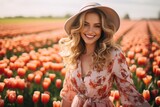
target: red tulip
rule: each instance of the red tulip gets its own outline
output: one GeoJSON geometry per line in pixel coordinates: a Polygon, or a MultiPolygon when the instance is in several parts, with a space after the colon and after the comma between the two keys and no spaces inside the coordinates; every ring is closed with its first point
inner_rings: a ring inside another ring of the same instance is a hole
{"type": "Polygon", "coordinates": [[[145,57],[138,57],[138,64],[141,65],[145,65],[147,62],[147,58],[145,57]]]}
{"type": "Polygon", "coordinates": [[[20,77],[26,76],[25,75],[26,73],[26,69],[22,68],[18,68],[17,73],[20,77]]]}
{"type": "Polygon", "coordinates": [[[55,81],[54,80],[56,76],[56,74],[51,74],[50,72],[49,77],[51,80],[51,81],[55,81]]]}
{"type": "Polygon", "coordinates": [[[135,52],[138,53],[142,52],[141,51],[141,48],[138,46],[135,47],[135,52]]]}
{"type": "Polygon", "coordinates": [[[41,96],[41,102],[44,104],[48,103],[50,99],[50,95],[45,93],[42,93],[41,96]]]}
{"type": "Polygon", "coordinates": [[[17,100],[16,100],[18,104],[23,104],[23,95],[18,95],[17,98],[17,100]]]}
{"type": "Polygon", "coordinates": [[[131,72],[132,72],[132,73],[136,71],[137,66],[135,65],[136,64],[132,65],[129,67],[131,72]]]}
{"type": "Polygon", "coordinates": [[[0,74],[3,74],[5,70],[6,66],[7,68],[7,63],[1,63],[0,66],[0,74]]]}
{"type": "Polygon", "coordinates": [[[0,82],[0,92],[3,92],[5,85],[5,83],[4,82],[0,82]]]}
{"type": "Polygon", "coordinates": [[[4,100],[2,99],[0,99],[0,107],[4,107],[4,100]]]}
{"type": "Polygon", "coordinates": [[[58,54],[52,54],[52,58],[56,61],[54,62],[61,63],[62,61],[62,57],[58,54]]]}
{"type": "Polygon", "coordinates": [[[16,61],[18,57],[14,55],[15,56],[10,57],[10,62],[15,62],[16,61]]]}
{"type": "Polygon", "coordinates": [[[64,66],[63,63],[51,63],[51,66],[52,70],[56,71],[60,71],[64,66]]]}
{"type": "Polygon", "coordinates": [[[156,59],[157,64],[160,66],[160,56],[157,56],[156,59]]]}
{"type": "Polygon", "coordinates": [[[35,103],[37,103],[39,101],[40,97],[40,92],[39,91],[35,91],[32,97],[32,101],[35,103]]]}
{"type": "Polygon", "coordinates": [[[23,79],[17,79],[17,87],[22,90],[25,88],[26,84],[25,85],[25,80],[23,79]]]}
{"type": "Polygon", "coordinates": [[[16,92],[14,91],[10,91],[8,94],[8,99],[10,103],[14,103],[16,100],[16,92]]]}
{"type": "Polygon", "coordinates": [[[67,69],[66,68],[62,68],[61,73],[62,76],[66,76],[65,75],[67,71],[67,69]]]}
{"type": "Polygon", "coordinates": [[[151,93],[154,98],[156,97],[158,93],[158,89],[154,89],[150,91],[152,92],[151,93]]]}
{"type": "Polygon", "coordinates": [[[40,84],[41,80],[41,77],[43,76],[39,75],[35,75],[34,81],[36,82],[34,83],[40,84]]]}
{"type": "Polygon", "coordinates": [[[127,58],[133,59],[134,57],[134,52],[132,51],[128,51],[127,56],[129,57],[127,58]]]}
{"type": "Polygon", "coordinates": [[[42,85],[44,90],[47,90],[51,83],[51,82],[50,78],[47,78],[45,77],[42,83],[42,85]]]}
{"type": "Polygon", "coordinates": [[[150,53],[149,56],[150,59],[153,59],[154,56],[153,53],[150,53]]]}
{"type": "Polygon", "coordinates": [[[61,103],[60,101],[53,101],[53,107],[60,107],[61,103]]]}
{"type": "Polygon", "coordinates": [[[155,99],[155,103],[159,106],[160,106],[160,96],[157,96],[155,99]]]}
{"type": "Polygon", "coordinates": [[[5,70],[4,68],[5,76],[7,76],[9,78],[13,76],[13,71],[7,68],[5,70]]]}
{"type": "Polygon", "coordinates": [[[119,100],[120,96],[119,92],[120,91],[116,90],[114,92],[114,98],[115,100],[119,100]]]}
{"type": "Polygon", "coordinates": [[[57,79],[56,82],[56,87],[59,88],[61,87],[62,81],[61,79],[57,79]]]}
{"type": "Polygon", "coordinates": [[[28,81],[32,82],[34,78],[34,74],[32,73],[28,74],[28,78],[27,76],[28,81]]]}
{"type": "Polygon", "coordinates": [[[144,78],[146,75],[146,73],[143,68],[139,67],[136,69],[136,73],[137,77],[142,78],[144,78]]]}
{"type": "Polygon", "coordinates": [[[157,81],[157,85],[160,89],[160,80],[157,81]]]}
{"type": "Polygon", "coordinates": [[[17,79],[13,78],[10,78],[9,80],[10,84],[9,84],[11,88],[17,88],[18,84],[17,86],[18,82],[17,84],[17,79]]]}
{"type": "MultiPolygon", "coordinates": [[[[47,74],[46,73],[47,70],[46,71],[45,67],[41,67],[40,70],[43,74],[47,74]]],[[[48,69],[50,68],[46,68],[48,69]]]]}
{"type": "Polygon", "coordinates": [[[38,66],[34,63],[29,62],[28,64],[27,62],[27,66],[29,70],[31,70],[35,71],[37,67],[38,66]]]}
{"type": "Polygon", "coordinates": [[[48,68],[49,70],[50,68],[51,63],[49,62],[45,62],[43,63],[43,67],[47,72],[48,68]]]}
{"type": "Polygon", "coordinates": [[[149,53],[148,49],[144,48],[142,50],[142,54],[143,56],[147,56],[149,53]]]}

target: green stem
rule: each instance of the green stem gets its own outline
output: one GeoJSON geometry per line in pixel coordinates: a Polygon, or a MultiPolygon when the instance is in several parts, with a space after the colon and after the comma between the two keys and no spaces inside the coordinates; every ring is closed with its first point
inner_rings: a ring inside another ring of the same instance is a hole
{"type": "Polygon", "coordinates": [[[38,104],[36,103],[34,103],[34,107],[38,107],[38,104]]]}

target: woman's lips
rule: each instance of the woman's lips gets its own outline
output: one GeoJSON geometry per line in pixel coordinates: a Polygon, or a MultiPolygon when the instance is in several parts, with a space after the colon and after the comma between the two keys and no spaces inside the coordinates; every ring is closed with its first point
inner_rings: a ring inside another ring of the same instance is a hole
{"type": "Polygon", "coordinates": [[[88,34],[85,35],[86,37],[91,39],[95,37],[95,35],[86,35],[88,34]]]}

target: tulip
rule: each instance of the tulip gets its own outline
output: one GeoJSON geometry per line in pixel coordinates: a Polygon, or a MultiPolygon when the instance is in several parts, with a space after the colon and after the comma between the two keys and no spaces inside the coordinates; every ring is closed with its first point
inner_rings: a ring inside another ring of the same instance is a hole
{"type": "Polygon", "coordinates": [[[24,101],[23,96],[24,95],[18,95],[17,98],[17,100],[16,100],[18,104],[23,104],[23,99],[24,101]]]}
{"type": "Polygon", "coordinates": [[[143,90],[143,93],[142,94],[145,100],[149,101],[150,99],[150,94],[149,90],[143,90]]]}
{"type": "Polygon", "coordinates": [[[8,94],[8,99],[10,103],[14,103],[16,100],[16,92],[14,91],[10,91],[8,94]]]}
{"type": "Polygon", "coordinates": [[[157,81],[157,85],[160,89],[160,80],[157,81]]]}
{"type": "Polygon", "coordinates": [[[54,80],[56,76],[56,74],[51,74],[50,72],[49,77],[52,82],[53,80],[54,82],[54,80]]]}
{"type": "Polygon", "coordinates": [[[143,68],[139,67],[136,69],[136,73],[137,77],[142,78],[144,78],[146,75],[146,73],[143,68]]]}
{"type": "Polygon", "coordinates": [[[17,79],[17,87],[22,90],[26,87],[25,80],[23,79],[17,79]]]}
{"type": "Polygon", "coordinates": [[[0,107],[4,107],[4,100],[2,99],[0,99],[0,107]]]}
{"type": "Polygon", "coordinates": [[[142,79],[145,84],[148,85],[151,83],[152,77],[153,76],[148,75],[142,79]]]}
{"type": "Polygon", "coordinates": [[[129,57],[127,58],[133,59],[134,57],[134,51],[128,51],[127,56],[129,57]]]}
{"type": "Polygon", "coordinates": [[[59,88],[61,87],[62,81],[61,79],[57,79],[56,82],[56,87],[59,88]]]}
{"type": "Polygon", "coordinates": [[[39,101],[40,97],[40,92],[39,91],[35,91],[32,97],[32,101],[35,103],[37,103],[39,101]]]}
{"type": "Polygon", "coordinates": [[[0,82],[0,92],[3,92],[5,85],[5,83],[4,82],[0,82]]]}
{"type": "Polygon", "coordinates": [[[132,65],[129,67],[131,72],[134,73],[136,70],[137,66],[135,64],[133,65],[132,65]]]}
{"type": "Polygon", "coordinates": [[[60,101],[53,101],[53,106],[51,107],[60,107],[61,103],[60,101]]]}
{"type": "Polygon", "coordinates": [[[25,75],[26,73],[26,69],[22,68],[18,68],[17,73],[20,77],[26,76],[25,75]]]}
{"type": "Polygon", "coordinates": [[[156,97],[158,93],[158,89],[155,89],[151,90],[151,93],[154,99],[156,97]]]}
{"type": "Polygon", "coordinates": [[[40,84],[42,76],[40,75],[35,75],[35,78],[34,79],[35,83],[40,84]]]}
{"type": "Polygon", "coordinates": [[[114,98],[115,100],[119,100],[120,96],[119,92],[120,91],[116,90],[114,92],[114,98]]]}
{"type": "Polygon", "coordinates": [[[34,74],[33,73],[29,73],[31,74],[28,74],[27,78],[29,82],[32,82],[34,78],[34,74]]]}
{"type": "Polygon", "coordinates": [[[138,57],[138,64],[141,65],[146,65],[147,61],[147,58],[145,57],[138,57]]]}
{"type": "Polygon", "coordinates": [[[41,101],[43,104],[47,104],[48,103],[50,99],[50,95],[46,94],[47,93],[42,93],[41,96],[41,101]]]}
{"type": "Polygon", "coordinates": [[[157,96],[155,99],[155,101],[156,105],[160,106],[160,96],[157,96]]]}
{"type": "Polygon", "coordinates": [[[61,71],[61,75],[64,76],[66,75],[67,69],[66,68],[62,68],[61,71]]]}

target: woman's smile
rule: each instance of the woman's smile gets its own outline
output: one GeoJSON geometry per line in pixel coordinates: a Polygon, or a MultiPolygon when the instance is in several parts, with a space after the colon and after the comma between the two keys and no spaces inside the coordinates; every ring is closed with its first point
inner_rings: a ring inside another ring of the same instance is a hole
{"type": "Polygon", "coordinates": [[[85,35],[88,39],[92,39],[96,36],[95,35],[91,35],[85,34],[85,35]]]}

